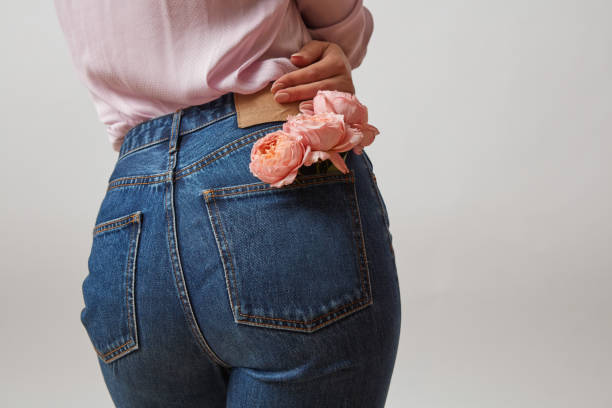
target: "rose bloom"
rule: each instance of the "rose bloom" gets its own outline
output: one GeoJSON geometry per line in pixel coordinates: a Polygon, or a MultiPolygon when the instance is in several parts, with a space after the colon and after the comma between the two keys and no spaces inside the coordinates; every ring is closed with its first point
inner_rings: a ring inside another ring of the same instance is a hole
{"type": "Polygon", "coordinates": [[[357,129],[348,127],[344,121],[343,115],[327,112],[311,115],[301,113],[297,115],[290,115],[283,126],[283,130],[290,134],[302,136],[304,140],[311,148],[311,152],[307,154],[304,163],[306,165],[310,165],[316,161],[330,159],[337,168],[344,173],[348,172],[348,168],[339,154],[339,152],[344,152],[350,150],[359,145],[363,139],[363,134],[357,129]]]}
{"type": "Polygon", "coordinates": [[[313,100],[313,110],[315,114],[326,112],[331,112],[343,115],[346,123],[350,125],[367,123],[368,119],[368,112],[367,107],[359,102],[355,95],[347,92],[334,91],[328,90],[319,90],[313,100]]]}
{"type": "MultiPolygon", "coordinates": [[[[354,133],[351,139],[353,140],[351,149],[357,154],[361,154],[364,147],[369,145],[373,142],[375,137],[379,132],[377,128],[367,123],[368,119],[368,112],[367,107],[359,102],[355,95],[347,92],[324,90],[319,90],[313,100],[303,101],[299,104],[300,111],[305,114],[315,115],[329,112],[343,115],[348,131],[354,133]],[[359,141],[354,142],[357,137],[362,137],[359,141]]],[[[346,144],[338,147],[346,150],[337,151],[344,151],[349,150],[346,144]]]]}
{"type": "Polygon", "coordinates": [[[258,140],[253,146],[251,152],[251,160],[249,167],[252,174],[258,178],[274,187],[279,187],[292,183],[296,177],[299,167],[304,164],[304,160],[310,152],[310,146],[305,145],[302,138],[298,136],[289,134],[281,130],[271,133],[258,140]]]}
{"type": "Polygon", "coordinates": [[[297,114],[288,116],[287,120],[283,125],[283,129],[286,133],[303,136],[310,146],[313,151],[316,150],[327,151],[332,149],[336,146],[345,142],[347,135],[346,127],[342,115],[327,112],[316,115],[297,114]]]}
{"type": "Polygon", "coordinates": [[[298,106],[299,111],[304,114],[313,115],[314,111],[313,100],[311,99],[308,100],[305,100],[300,102],[298,106]]]}

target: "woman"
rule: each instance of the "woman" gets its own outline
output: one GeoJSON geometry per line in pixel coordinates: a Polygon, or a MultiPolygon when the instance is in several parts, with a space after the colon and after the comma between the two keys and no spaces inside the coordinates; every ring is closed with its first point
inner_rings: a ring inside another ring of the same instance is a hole
{"type": "Polygon", "coordinates": [[[101,121],[107,125],[109,140],[119,155],[95,223],[88,275],[82,284],[85,304],[80,318],[89,336],[113,402],[120,407],[383,407],[396,358],[400,324],[400,295],[387,214],[367,154],[346,153],[345,160],[350,172],[344,175],[332,166],[305,167],[292,184],[274,189],[249,172],[250,150],[256,141],[282,128],[287,106],[297,112],[296,103],[313,98],[320,89],[354,92],[350,71],[362,62],[373,27],[372,16],[359,0],[318,1],[280,0],[168,1],[56,0],[55,4],[80,78],[88,87],[101,121]],[[252,95],[271,96],[265,106],[247,99],[252,95]]]}

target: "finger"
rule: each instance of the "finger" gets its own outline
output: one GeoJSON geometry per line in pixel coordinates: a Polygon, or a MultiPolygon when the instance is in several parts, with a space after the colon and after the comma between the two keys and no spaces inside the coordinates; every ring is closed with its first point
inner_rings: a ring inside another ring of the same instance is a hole
{"type": "Polygon", "coordinates": [[[279,78],[271,88],[272,92],[276,92],[278,90],[323,80],[341,74],[346,74],[345,66],[342,61],[332,55],[329,56],[306,67],[288,73],[279,78]]]}
{"type": "MultiPolygon", "coordinates": [[[[312,40],[304,45],[300,51],[291,55],[291,61],[296,67],[302,68],[312,64],[320,60],[328,48],[331,43],[316,40],[312,40]]],[[[287,83],[286,74],[274,81],[271,88],[273,92],[279,89],[285,88],[287,86],[295,85],[298,83],[287,83]]]]}
{"type": "Polygon", "coordinates": [[[291,55],[291,61],[301,64],[297,66],[305,66],[313,63],[319,60],[329,45],[331,43],[317,40],[311,40],[304,45],[298,52],[291,55]]]}
{"type": "Polygon", "coordinates": [[[280,90],[273,96],[277,103],[286,103],[311,99],[317,94],[318,90],[335,90],[345,92],[354,93],[354,87],[351,78],[344,75],[338,75],[333,77],[318,81],[280,90]],[[285,97],[280,96],[284,93],[285,97]]]}

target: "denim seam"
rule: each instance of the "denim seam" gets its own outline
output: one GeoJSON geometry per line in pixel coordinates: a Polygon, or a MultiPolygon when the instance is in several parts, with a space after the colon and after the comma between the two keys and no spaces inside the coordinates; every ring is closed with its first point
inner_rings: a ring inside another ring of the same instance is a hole
{"type": "MultiPolygon", "coordinates": [[[[255,139],[258,134],[277,128],[279,129],[283,127],[277,125],[253,132],[222,146],[199,160],[176,172],[174,180],[177,180],[198,171],[230,153],[251,143],[255,139]],[[192,170],[186,172],[189,168],[192,170]],[[195,165],[197,167],[192,169],[195,165]],[[217,157],[213,156],[220,155],[217,157]]],[[[169,172],[150,175],[134,176],[122,177],[109,181],[107,191],[111,190],[115,188],[139,185],[156,184],[165,182],[169,172]],[[142,180],[142,179],[150,181],[145,181],[130,183],[130,181],[142,180]]]]}
{"type": "Polygon", "coordinates": [[[106,191],[109,191],[116,188],[133,186],[138,185],[158,184],[166,181],[166,177],[164,179],[146,182],[132,183],[124,183],[108,187],[106,191]]]}
{"type": "Polygon", "coordinates": [[[122,227],[136,221],[130,220],[128,220],[124,222],[123,223],[107,227],[108,228],[105,228],[97,230],[94,231],[94,236],[97,235],[102,232],[116,229],[122,227]]]}
{"type": "MultiPolygon", "coordinates": [[[[215,355],[209,348],[201,333],[195,325],[193,320],[194,320],[193,312],[189,305],[185,304],[190,301],[184,297],[184,293],[186,289],[184,283],[181,272],[177,272],[174,261],[175,259],[174,252],[171,247],[174,241],[171,239],[170,232],[171,228],[168,213],[169,209],[166,207],[167,233],[167,238],[169,247],[169,251],[171,260],[170,261],[172,267],[173,273],[179,294],[180,302],[187,322],[194,336],[198,340],[197,342],[206,354],[219,364],[226,367],[231,367],[215,355]]],[[[164,193],[164,201],[167,205],[166,197],[168,189],[168,184],[172,182],[171,180],[166,186],[164,193]]]]}
{"type": "Polygon", "coordinates": [[[203,193],[208,205],[211,199],[217,214],[215,223],[212,218],[212,211],[208,211],[221,255],[226,273],[226,286],[228,282],[225,261],[226,257],[232,272],[235,296],[228,286],[228,289],[232,310],[236,309],[238,315],[249,318],[273,321],[280,321],[302,325],[307,325],[314,322],[320,321],[330,314],[339,313],[336,317],[322,322],[312,327],[296,327],[256,322],[249,320],[236,320],[237,323],[260,325],[268,327],[294,329],[313,331],[320,326],[329,324],[368,305],[372,304],[371,288],[366,254],[358,208],[355,208],[357,201],[354,179],[354,173],[350,172],[347,176],[343,175],[324,176],[316,175],[312,178],[316,180],[292,186],[291,185],[284,187],[280,190],[270,187],[265,187],[266,183],[259,183],[225,188],[204,190],[203,193]],[[300,187],[334,182],[346,182],[352,185],[353,199],[351,205],[351,209],[354,227],[358,229],[358,233],[361,239],[355,243],[358,250],[358,261],[362,293],[361,297],[349,303],[344,304],[328,312],[313,319],[305,321],[246,314],[241,312],[237,289],[236,276],[230,249],[224,230],[216,199],[218,197],[272,190],[279,191],[293,189],[300,187]],[[215,227],[217,225],[223,238],[226,256],[219,242],[218,235],[215,227]],[[222,190],[240,189],[244,191],[219,194],[215,191],[222,190]],[[350,307],[357,303],[363,303],[364,299],[367,302],[356,307],[350,307]],[[232,299],[233,295],[236,299],[236,306],[234,307],[232,299]]]}
{"type": "Polygon", "coordinates": [[[195,172],[207,166],[232,152],[249,144],[256,139],[258,134],[267,132],[273,129],[280,129],[283,127],[276,125],[250,133],[222,146],[204,157],[193,163],[192,163],[176,172],[176,176],[175,179],[179,179],[195,172]],[[217,157],[213,157],[216,155],[220,155],[217,157]]]}
{"type": "Polygon", "coordinates": [[[370,273],[368,264],[367,253],[361,219],[357,192],[355,183],[352,183],[352,185],[354,196],[354,200],[352,203],[354,214],[356,218],[356,225],[359,229],[360,246],[359,257],[360,255],[359,263],[362,274],[362,288],[364,288],[364,292],[366,297],[370,298],[370,303],[373,303],[371,288],[370,273]],[[364,282],[367,285],[364,287],[364,282]],[[365,269],[365,274],[363,273],[365,269]]]}
{"type": "MultiPolygon", "coordinates": [[[[170,215],[172,215],[173,224],[175,219],[173,202],[174,198],[173,193],[170,197],[170,203],[168,203],[168,190],[173,189],[173,181],[172,176],[176,158],[176,146],[171,146],[169,150],[168,161],[168,176],[166,185],[164,191],[164,198],[165,212],[167,223],[167,239],[171,266],[179,294],[180,302],[184,312],[184,316],[198,344],[203,350],[213,361],[222,366],[227,368],[232,367],[221,359],[211,350],[200,329],[195,318],[188,295],[183,273],[178,259],[178,247],[176,239],[176,226],[172,227],[170,223],[170,215]],[[173,236],[169,233],[173,231],[173,236]]],[[[180,122],[175,119],[174,122],[180,122]]]]}
{"type": "MultiPolygon", "coordinates": [[[[306,324],[316,322],[323,319],[327,316],[334,313],[339,312],[345,309],[347,310],[341,313],[333,319],[324,321],[323,323],[332,322],[343,316],[348,312],[354,309],[350,307],[356,303],[361,303],[365,300],[369,299],[368,295],[363,295],[363,296],[351,302],[342,305],[328,312],[313,319],[309,320],[296,320],[280,318],[262,316],[258,315],[252,315],[239,312],[241,316],[248,317],[257,318],[263,320],[270,320],[301,324],[306,324]]],[[[313,326],[315,327],[305,329],[311,329],[318,326],[313,326]]]]}
{"type": "Polygon", "coordinates": [[[353,175],[351,172],[349,176],[343,176],[340,178],[337,176],[332,176],[335,178],[328,178],[331,176],[325,176],[323,180],[300,183],[295,185],[291,184],[280,188],[272,187],[258,188],[261,186],[268,185],[263,183],[251,184],[237,187],[214,189],[204,190],[205,194],[212,197],[221,197],[253,193],[253,192],[274,191],[284,191],[312,185],[325,184],[330,184],[336,182],[349,182],[354,181],[353,175]],[[233,192],[218,194],[215,192],[223,189],[244,189],[244,190],[233,192]]]}
{"type": "Polygon", "coordinates": [[[129,254],[131,258],[129,266],[131,270],[128,270],[126,274],[126,303],[128,314],[128,323],[130,332],[134,340],[136,349],[138,346],[138,335],[135,306],[135,291],[136,269],[136,265],[138,253],[139,239],[140,238],[142,225],[141,220],[141,214],[139,211],[136,217],[137,217],[137,221],[134,227],[131,228],[134,237],[130,240],[130,244],[134,247],[130,249],[129,254]]]}
{"type": "Polygon", "coordinates": [[[166,137],[164,138],[158,139],[154,141],[141,145],[126,152],[122,155],[119,157],[117,161],[121,160],[128,155],[135,152],[154,145],[159,144],[169,139],[170,138],[166,137]]]}
{"type": "Polygon", "coordinates": [[[109,355],[127,345],[130,343],[133,343],[133,340],[131,339],[126,342],[105,353],[103,353],[99,352],[96,348],[96,352],[102,357],[105,357],[109,355]]]}
{"type": "Polygon", "coordinates": [[[218,121],[225,119],[234,115],[236,115],[236,112],[231,112],[218,118],[212,120],[204,124],[192,129],[183,131],[183,132],[178,135],[180,136],[184,136],[186,135],[202,129],[218,121]]]}
{"type": "MultiPolygon", "coordinates": [[[[286,189],[296,187],[303,185],[311,180],[327,179],[331,180],[346,181],[355,173],[351,172],[346,174],[323,174],[301,175],[295,179],[293,183],[282,187],[279,189],[286,189]]],[[[262,187],[266,187],[266,189],[277,190],[280,188],[268,188],[270,183],[260,182],[255,183],[250,183],[241,185],[226,187],[216,187],[213,189],[203,190],[209,194],[213,194],[217,191],[230,190],[237,190],[242,189],[246,192],[256,191],[262,187]]]]}
{"type": "Polygon", "coordinates": [[[114,179],[109,182],[109,184],[115,183],[123,181],[135,180],[142,179],[146,179],[160,177],[164,177],[167,175],[167,171],[163,173],[159,173],[151,175],[135,176],[131,176],[121,177],[114,179]]]}
{"type": "Polygon", "coordinates": [[[129,236],[128,258],[126,264],[124,273],[125,277],[125,298],[128,324],[129,340],[107,352],[101,353],[94,344],[93,348],[103,361],[107,364],[112,362],[134,350],[138,349],[138,342],[135,309],[135,304],[133,296],[134,292],[135,270],[136,262],[138,251],[138,245],[141,228],[141,211],[136,212],[136,213],[110,220],[97,225],[94,229],[94,237],[101,232],[135,224],[137,225],[130,227],[129,236]],[[104,226],[110,226],[97,231],[96,230],[104,226]],[[122,351],[122,349],[130,344],[130,346],[122,351]],[[130,297],[130,288],[132,295],[130,297]]]}
{"type": "Polygon", "coordinates": [[[131,337],[132,335],[133,329],[131,321],[132,316],[131,315],[129,300],[129,291],[130,269],[130,265],[133,261],[132,256],[132,251],[136,249],[133,243],[134,237],[135,239],[134,233],[136,232],[134,228],[130,228],[129,237],[129,244],[128,261],[126,264],[124,275],[125,275],[125,301],[126,309],[128,320],[128,330],[131,337]]]}
{"type": "MultiPolygon", "coordinates": [[[[208,201],[208,197],[205,195],[204,197],[206,204],[209,220],[211,223],[213,232],[219,253],[222,262],[221,262],[224,272],[226,288],[228,295],[231,310],[233,315],[235,310],[233,302],[233,296],[230,289],[231,285],[229,282],[229,275],[228,270],[224,261],[223,262],[224,256],[222,246],[217,230],[218,228],[215,227],[215,219],[208,201]]],[[[215,208],[218,214],[218,209],[214,201],[215,208]]]]}
{"type": "Polygon", "coordinates": [[[378,201],[379,210],[383,219],[383,224],[387,227],[385,232],[387,240],[388,245],[392,255],[395,256],[394,249],[393,249],[391,236],[389,231],[390,225],[388,221],[389,217],[384,205],[382,198],[379,191],[376,178],[374,172],[370,168],[365,157],[362,154],[362,159],[365,163],[368,173],[370,176],[370,185],[376,196],[378,201]]]}
{"type": "Polygon", "coordinates": [[[138,213],[132,214],[125,216],[112,220],[106,221],[95,226],[93,232],[94,236],[104,231],[115,229],[123,226],[133,222],[139,222],[138,213]],[[99,229],[101,227],[105,227],[107,228],[99,229]],[[118,225],[111,225],[116,224],[118,225]]]}
{"type": "Polygon", "coordinates": [[[106,353],[102,354],[94,347],[95,352],[102,358],[105,363],[110,363],[114,361],[132,351],[138,348],[138,344],[131,340],[127,342],[106,353]],[[133,344],[127,348],[123,350],[120,349],[133,342],[133,344]],[[116,352],[118,354],[111,355],[116,352]]]}
{"type": "Polygon", "coordinates": [[[219,228],[225,244],[225,248],[228,256],[228,262],[230,266],[231,273],[234,283],[234,293],[236,305],[235,307],[240,315],[240,303],[237,288],[236,277],[233,259],[232,258],[227,239],[225,235],[224,229],[219,212],[218,206],[216,202],[214,195],[212,198],[217,213],[217,217],[219,228]]]}
{"type": "MultiPolygon", "coordinates": [[[[319,328],[330,324],[344,317],[348,316],[373,304],[372,299],[355,307],[351,308],[344,312],[329,320],[326,320],[311,327],[291,326],[281,325],[277,324],[263,323],[250,320],[241,320],[237,323],[243,324],[250,325],[267,327],[276,329],[281,328],[292,331],[301,331],[312,332],[319,328]]],[[[262,318],[262,320],[274,320],[276,319],[262,318]]],[[[302,323],[301,321],[298,323],[302,323]]]]}
{"type": "MultiPolygon", "coordinates": [[[[236,114],[234,111],[230,113],[225,115],[208,122],[193,129],[187,130],[178,135],[182,136],[189,134],[202,129],[220,120],[222,120],[236,114]]],[[[129,154],[137,151],[165,141],[170,138],[166,137],[164,138],[156,140],[137,147],[124,153],[119,157],[118,161],[122,159],[129,154]]]]}
{"type": "MultiPolygon", "coordinates": [[[[206,197],[212,198],[216,211],[219,228],[225,244],[224,246],[227,253],[228,261],[231,270],[234,283],[234,287],[236,306],[237,311],[240,316],[273,320],[285,321],[290,322],[306,324],[320,319],[337,310],[347,307],[347,305],[343,305],[320,317],[307,321],[300,321],[278,318],[271,318],[263,316],[246,314],[241,312],[239,297],[237,291],[237,287],[236,276],[233,259],[224,230],[221,219],[217,203],[215,198],[230,195],[247,193],[250,191],[261,191],[274,190],[275,188],[268,187],[260,189],[248,190],[244,192],[240,192],[223,194],[209,194],[210,190],[205,191],[206,197]]],[[[299,184],[301,186],[305,186],[313,184],[320,184],[331,181],[325,180],[321,180],[323,181],[299,184]]],[[[253,186],[259,186],[263,184],[250,185],[253,186]]],[[[364,298],[361,298],[356,300],[359,301],[364,298]]],[[[288,189],[286,186],[284,190],[288,189]]]]}

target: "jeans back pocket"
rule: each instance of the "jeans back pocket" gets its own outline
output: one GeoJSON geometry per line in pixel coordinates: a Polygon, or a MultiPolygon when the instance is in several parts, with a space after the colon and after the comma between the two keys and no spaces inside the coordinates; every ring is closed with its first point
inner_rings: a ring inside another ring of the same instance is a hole
{"type": "Polygon", "coordinates": [[[93,231],[93,241],[88,263],[89,273],[83,282],[82,288],[85,305],[81,312],[81,321],[87,332],[95,350],[102,361],[109,363],[139,348],[136,323],[134,295],[135,272],[139,238],[141,229],[141,211],[137,212],[97,224],[93,231]]]}
{"type": "Polygon", "coordinates": [[[274,188],[265,183],[258,183],[209,189],[202,192],[223,265],[230,306],[236,323],[303,332],[313,332],[372,304],[372,297],[366,251],[355,188],[354,173],[322,175],[298,177],[292,184],[279,188],[274,188]]]}

